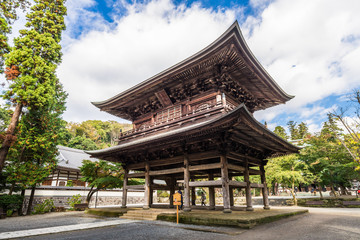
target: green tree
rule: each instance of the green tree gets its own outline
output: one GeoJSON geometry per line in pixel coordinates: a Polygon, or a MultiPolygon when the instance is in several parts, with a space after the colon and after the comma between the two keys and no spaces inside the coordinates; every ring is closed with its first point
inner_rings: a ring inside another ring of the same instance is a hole
{"type": "Polygon", "coordinates": [[[17,17],[16,12],[17,9],[22,8],[20,9],[25,9],[28,4],[28,0],[13,0],[9,1],[5,0],[1,0],[0,3],[0,73],[4,72],[3,68],[4,64],[4,55],[10,51],[10,48],[7,35],[12,32],[11,31],[11,25],[17,17]]]}
{"type": "Polygon", "coordinates": [[[38,108],[34,107],[29,110],[21,119],[17,136],[17,140],[15,144],[11,149],[9,153],[9,158],[10,164],[7,165],[6,170],[8,174],[8,182],[13,183],[20,183],[23,189],[29,185],[32,189],[30,197],[28,209],[28,213],[29,215],[36,186],[47,178],[56,167],[57,163],[57,146],[60,138],[59,133],[62,126],[62,121],[61,116],[65,109],[65,100],[67,96],[63,90],[62,86],[57,82],[53,104],[45,108],[38,108]]]}
{"type": "Polygon", "coordinates": [[[6,107],[0,107],[0,134],[3,134],[7,127],[10,121],[11,110],[6,107]]]}
{"type": "Polygon", "coordinates": [[[277,126],[276,128],[275,126],[274,132],[275,134],[282,138],[286,140],[290,139],[289,138],[287,134],[285,129],[281,126],[277,126]]]}
{"type": "Polygon", "coordinates": [[[83,160],[83,164],[80,168],[81,174],[83,177],[81,180],[89,183],[90,190],[86,198],[86,202],[89,203],[93,194],[100,190],[106,189],[121,188],[123,185],[124,170],[119,163],[112,163],[105,161],[101,160],[94,162],[87,160],[83,160]]]}
{"type": "Polygon", "coordinates": [[[303,161],[299,157],[297,154],[288,155],[269,159],[268,163],[265,167],[266,172],[268,181],[273,184],[276,183],[280,184],[283,186],[290,187],[292,196],[293,196],[294,204],[297,205],[297,201],[295,193],[295,185],[298,185],[302,183],[307,183],[312,180],[309,173],[307,168],[303,161]]]}
{"type": "Polygon", "coordinates": [[[96,144],[90,139],[83,136],[77,136],[75,137],[70,139],[66,146],[77,149],[86,150],[94,150],[98,149],[96,144]]]}
{"type": "Polygon", "coordinates": [[[309,134],[307,125],[305,124],[307,123],[302,122],[299,124],[293,121],[290,121],[287,123],[290,134],[291,141],[292,140],[297,140],[302,139],[308,134],[309,134]]]}
{"type": "MultiPolygon", "coordinates": [[[[345,135],[337,134],[336,137],[346,149],[349,153],[355,162],[357,171],[360,171],[360,90],[356,88],[349,98],[350,106],[349,108],[345,110],[341,108],[339,110],[332,113],[330,115],[334,122],[341,124],[345,130],[347,134],[345,135]]],[[[336,133],[336,129],[334,129],[335,134],[336,133]]]]}
{"type": "Polygon", "coordinates": [[[305,139],[306,145],[308,146],[301,150],[301,157],[308,167],[310,172],[315,176],[315,179],[318,184],[320,191],[321,189],[321,185],[329,185],[334,196],[336,195],[334,187],[339,187],[345,192],[346,187],[349,187],[350,181],[354,179],[359,179],[359,175],[355,171],[355,162],[353,162],[351,156],[346,149],[337,138],[337,135],[341,133],[341,129],[338,128],[333,118],[329,115],[329,120],[325,122],[320,133],[305,139]]]}
{"type": "Polygon", "coordinates": [[[5,63],[9,71],[6,73],[6,77],[11,83],[8,90],[3,96],[3,98],[12,102],[15,108],[0,151],[0,171],[3,166],[10,147],[16,138],[14,136],[17,123],[24,107],[29,111],[33,108],[37,111],[43,108],[47,109],[54,104],[54,97],[58,80],[57,80],[55,72],[57,66],[61,60],[61,47],[59,43],[61,39],[61,32],[65,29],[64,18],[66,11],[64,4],[64,0],[34,0],[35,4],[31,7],[31,11],[26,15],[27,21],[25,30],[20,30],[20,37],[14,40],[15,46],[12,48],[10,53],[5,55],[6,59],[5,63]]]}

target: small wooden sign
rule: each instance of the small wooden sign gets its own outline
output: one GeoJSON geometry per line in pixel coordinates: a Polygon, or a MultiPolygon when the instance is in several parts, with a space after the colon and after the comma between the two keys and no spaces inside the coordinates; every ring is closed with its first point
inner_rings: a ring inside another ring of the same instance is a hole
{"type": "Polygon", "coordinates": [[[173,205],[181,205],[181,194],[179,193],[174,193],[173,196],[173,205]]]}

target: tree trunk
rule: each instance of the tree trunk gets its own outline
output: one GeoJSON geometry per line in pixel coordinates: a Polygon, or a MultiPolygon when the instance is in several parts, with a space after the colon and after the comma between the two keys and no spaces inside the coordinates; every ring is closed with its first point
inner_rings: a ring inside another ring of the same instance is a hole
{"type": "Polygon", "coordinates": [[[332,192],[334,197],[337,197],[336,191],[335,190],[333,184],[330,185],[331,189],[331,193],[332,192]]]}
{"type": "Polygon", "coordinates": [[[31,210],[34,197],[35,191],[36,186],[32,186],[31,191],[31,192],[28,205],[27,211],[26,215],[31,215],[31,210]]]}
{"type": "Polygon", "coordinates": [[[23,207],[25,199],[25,189],[22,189],[21,191],[21,195],[23,199],[23,204],[19,207],[18,211],[18,215],[21,216],[23,216],[23,207]]]}
{"type": "Polygon", "coordinates": [[[344,186],[340,185],[341,195],[346,195],[346,190],[344,186]]]}
{"type": "Polygon", "coordinates": [[[320,196],[320,199],[323,199],[322,191],[322,187],[320,183],[318,183],[319,192],[320,196]]]}
{"type": "Polygon", "coordinates": [[[91,189],[88,194],[86,200],[86,202],[89,206],[91,198],[95,192],[96,193],[98,190],[99,189],[92,190],[94,189],[91,189]]]}
{"type": "Polygon", "coordinates": [[[22,108],[23,107],[21,103],[17,103],[16,107],[13,114],[8,128],[5,135],[5,138],[0,149],[0,171],[1,173],[4,166],[6,157],[9,150],[14,140],[14,136],[15,130],[21,114],[22,108]]]}
{"type": "Polygon", "coordinates": [[[12,195],[15,185],[15,183],[12,183],[11,187],[9,191],[8,195],[12,195]]]}
{"type": "Polygon", "coordinates": [[[291,193],[293,197],[294,205],[297,206],[297,201],[295,193],[295,185],[293,181],[292,184],[291,193]]]}

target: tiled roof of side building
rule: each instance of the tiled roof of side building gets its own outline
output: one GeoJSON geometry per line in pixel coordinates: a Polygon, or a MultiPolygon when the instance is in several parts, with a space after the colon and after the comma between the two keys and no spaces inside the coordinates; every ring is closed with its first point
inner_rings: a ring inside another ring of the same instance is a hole
{"type": "Polygon", "coordinates": [[[83,151],[83,150],[76,149],[58,145],[60,146],[57,146],[59,151],[58,160],[58,167],[73,169],[79,170],[79,169],[82,165],[82,161],[85,160],[89,160],[94,161],[99,160],[95,158],[91,158],[91,156],[83,151]]]}

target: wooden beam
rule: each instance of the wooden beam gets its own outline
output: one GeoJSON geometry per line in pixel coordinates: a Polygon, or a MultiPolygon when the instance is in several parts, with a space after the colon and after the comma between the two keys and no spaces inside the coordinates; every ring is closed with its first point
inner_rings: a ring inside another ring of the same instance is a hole
{"type": "Polygon", "coordinates": [[[232,164],[228,164],[228,169],[235,170],[239,172],[244,172],[245,170],[245,168],[244,167],[232,164]]]}
{"type": "Polygon", "coordinates": [[[229,181],[229,186],[238,187],[246,187],[247,185],[247,183],[246,182],[232,181],[233,180],[229,181]]]}
{"type": "Polygon", "coordinates": [[[191,171],[205,170],[212,169],[219,169],[221,168],[221,164],[219,163],[215,163],[211,164],[206,164],[200,165],[190,166],[189,169],[191,171]]]}
{"type": "Polygon", "coordinates": [[[235,160],[242,162],[245,162],[245,160],[249,160],[249,163],[255,164],[256,165],[260,165],[258,166],[262,165],[262,161],[263,160],[259,159],[253,157],[238,153],[234,152],[229,152],[227,156],[232,159],[235,160]]]}
{"type": "Polygon", "coordinates": [[[130,173],[128,174],[128,178],[140,178],[143,177],[141,178],[145,177],[145,172],[140,172],[138,173],[130,173]]]}
{"type": "Polygon", "coordinates": [[[220,180],[211,180],[209,181],[201,181],[189,182],[189,186],[192,187],[221,187],[222,185],[222,181],[220,180]]]}
{"type": "Polygon", "coordinates": [[[265,186],[263,184],[253,183],[251,183],[250,186],[252,188],[262,188],[265,186]]]}
{"type": "Polygon", "coordinates": [[[261,171],[260,170],[250,169],[249,168],[249,173],[253,175],[261,175],[261,171]]]}
{"type": "Polygon", "coordinates": [[[170,187],[165,185],[156,184],[152,184],[151,187],[151,189],[156,190],[166,190],[170,191],[170,187]]]}
{"type": "Polygon", "coordinates": [[[162,170],[152,171],[148,172],[150,173],[150,176],[163,175],[173,174],[176,173],[182,173],[184,170],[184,168],[182,167],[178,168],[175,168],[162,170]]]}
{"type": "MultiPolygon", "coordinates": [[[[183,163],[183,156],[176,156],[174,157],[166,158],[162,159],[149,161],[150,168],[151,167],[165,166],[179,163],[183,163]]],[[[189,154],[189,160],[194,161],[198,161],[212,158],[216,158],[219,157],[219,153],[216,151],[209,151],[207,152],[199,153],[189,154]]],[[[130,164],[126,167],[130,170],[134,170],[141,169],[145,168],[145,163],[143,162],[141,163],[130,164]]]]}
{"type": "Polygon", "coordinates": [[[137,189],[144,190],[145,189],[145,185],[128,185],[127,184],[126,189],[130,190],[128,189],[132,189],[137,190],[137,189]]]}

